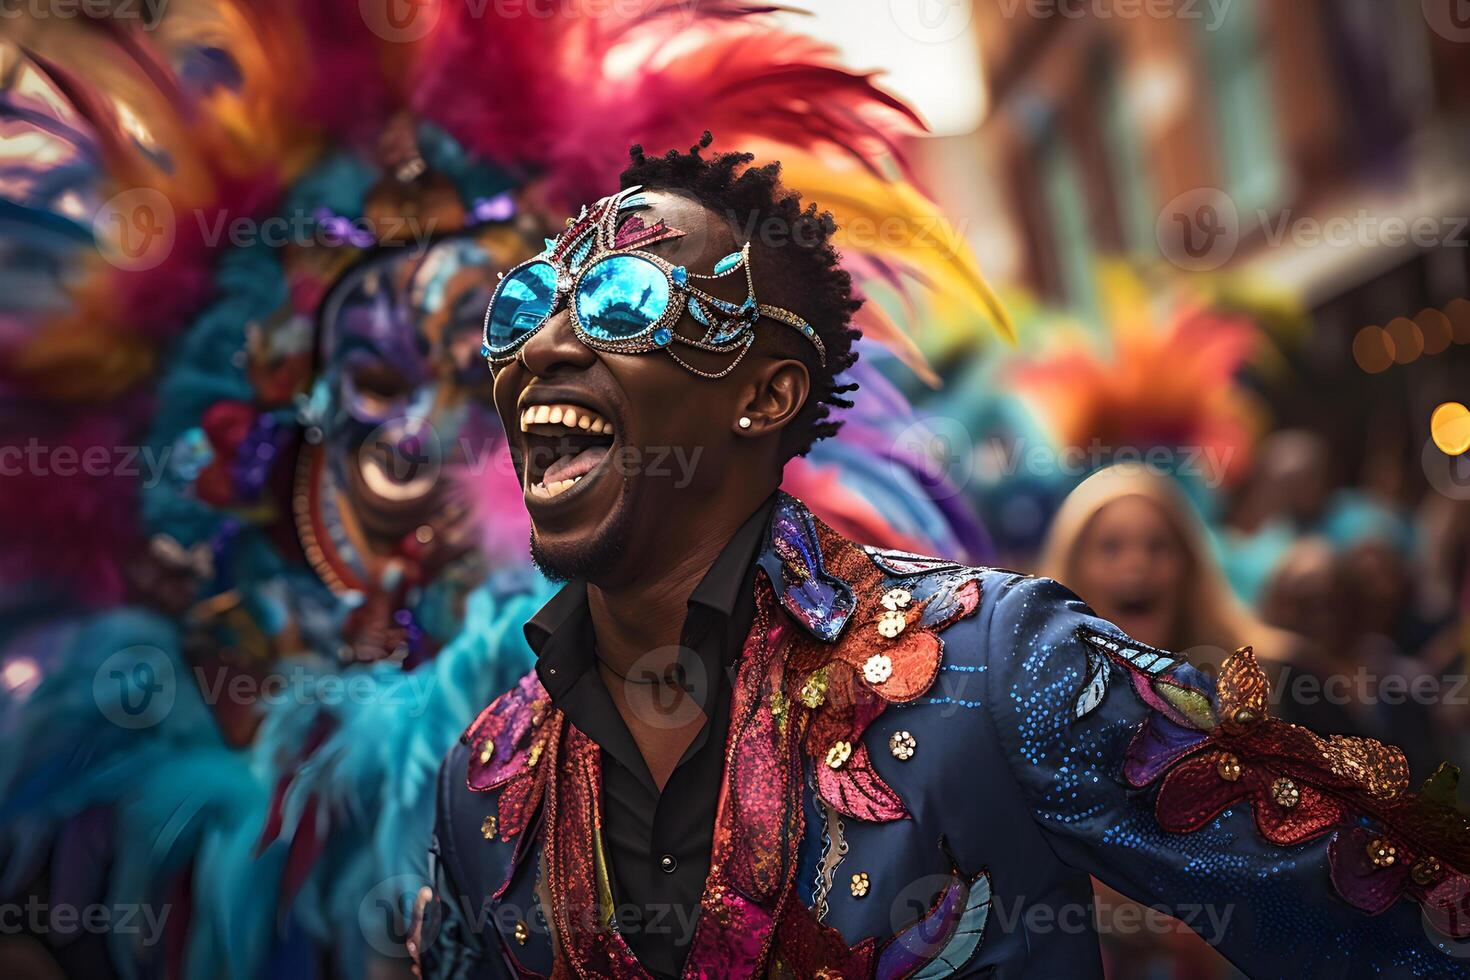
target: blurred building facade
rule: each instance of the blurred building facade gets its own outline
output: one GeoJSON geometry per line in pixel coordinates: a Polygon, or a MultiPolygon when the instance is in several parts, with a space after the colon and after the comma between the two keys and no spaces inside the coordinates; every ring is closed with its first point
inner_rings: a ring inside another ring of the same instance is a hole
{"type": "Polygon", "coordinates": [[[1124,255],[1172,274],[1238,279],[1296,296],[1307,314],[1308,329],[1284,340],[1288,366],[1266,396],[1278,423],[1314,427],[1332,438],[1344,480],[1371,482],[1409,504],[1427,488],[1419,467],[1431,411],[1440,401],[1470,399],[1470,41],[1470,21],[1448,0],[976,0],[974,20],[989,102],[985,119],[972,136],[946,141],[943,183],[954,187],[959,168],[979,175],[952,205],[986,227],[970,234],[994,273],[1086,318],[1098,312],[1097,259],[1124,255]]]}

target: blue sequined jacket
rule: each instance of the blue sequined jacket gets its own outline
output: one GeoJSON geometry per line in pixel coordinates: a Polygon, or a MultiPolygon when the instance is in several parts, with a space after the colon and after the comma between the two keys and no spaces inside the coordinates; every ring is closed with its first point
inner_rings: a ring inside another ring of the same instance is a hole
{"type": "MultiPolygon", "coordinates": [[[[1173,655],[1136,644],[1054,581],[853,545],[814,521],[798,501],[780,499],[757,581],[790,639],[777,642],[773,678],[752,682],[748,731],[741,728],[740,690],[730,736],[732,755],[768,744],[798,744],[789,879],[732,913],[729,894],[761,891],[732,871],[702,905],[711,935],[727,928],[769,937],[745,960],[729,935],[715,960],[693,953],[685,975],[1085,977],[1101,976],[1091,876],[1190,925],[1251,977],[1470,976],[1465,818],[1453,805],[1450,773],[1421,794],[1408,792],[1401,754],[1363,739],[1324,739],[1270,718],[1264,683],[1247,652],[1230,661],[1217,684],[1173,655]],[[783,913],[767,913],[784,887],[792,893],[783,913]]],[[[546,706],[531,678],[487,710],[445,761],[440,780],[435,844],[436,892],[421,943],[426,976],[551,976],[554,950],[613,949],[616,937],[573,937],[554,890],[580,887],[545,850],[547,805],[559,782],[556,771],[534,785],[528,775],[556,745],[544,739],[546,706]]],[[[638,974],[580,961],[567,975],[638,974]]],[[[710,882],[740,859],[716,853],[710,882]]]]}

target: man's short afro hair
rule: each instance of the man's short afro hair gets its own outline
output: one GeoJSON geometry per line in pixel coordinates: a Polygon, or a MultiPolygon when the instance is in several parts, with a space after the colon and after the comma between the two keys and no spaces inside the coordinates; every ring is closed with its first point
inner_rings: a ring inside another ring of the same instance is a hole
{"type": "Polygon", "coordinates": [[[759,301],[793,311],[813,326],[826,349],[826,365],[820,365],[814,348],[797,333],[763,318],[758,329],[778,329],[782,352],[801,359],[808,367],[813,387],[804,406],[783,432],[783,449],[787,457],[805,454],[817,440],[836,434],[842,422],[830,417],[832,409],[852,407],[845,394],[856,389],[856,384],[838,384],[837,377],[858,359],[853,343],[859,335],[851,320],[863,301],[854,296],[851,279],[831,242],[837,226],[830,212],[819,212],[815,203],[803,205],[799,195],[781,185],[779,162],[752,167],[753,154],[733,152],[719,153],[706,158],[701,153],[713,140],[707,131],[698,144],[685,153],[671,150],[662,156],[648,157],[638,144],[630,149],[631,164],[621,173],[621,187],[639,186],[683,192],[728,221],[751,241],[751,265],[759,301]]]}

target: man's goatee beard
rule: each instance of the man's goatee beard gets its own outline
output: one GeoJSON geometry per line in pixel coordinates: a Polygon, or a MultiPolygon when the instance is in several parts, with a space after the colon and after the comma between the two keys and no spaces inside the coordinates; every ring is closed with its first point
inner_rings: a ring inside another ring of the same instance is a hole
{"type": "Polygon", "coordinates": [[[542,547],[533,527],[530,533],[529,546],[532,560],[537,569],[552,583],[562,583],[575,579],[594,581],[609,572],[627,549],[629,536],[629,508],[619,506],[611,524],[605,525],[595,537],[567,548],[550,552],[542,547]]]}

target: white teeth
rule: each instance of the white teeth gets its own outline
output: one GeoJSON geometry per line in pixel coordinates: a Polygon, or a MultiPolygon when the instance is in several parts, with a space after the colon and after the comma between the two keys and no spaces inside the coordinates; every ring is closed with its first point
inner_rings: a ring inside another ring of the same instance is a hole
{"type": "Polygon", "coordinates": [[[545,498],[554,497],[565,491],[580,481],[582,476],[554,482],[548,485],[538,483],[531,485],[531,491],[534,495],[545,498]]]}
{"type": "Polygon", "coordinates": [[[520,417],[521,431],[528,431],[530,426],[546,424],[563,426],[569,429],[579,429],[594,433],[613,435],[613,425],[585,409],[568,405],[538,405],[525,408],[520,417]]]}

